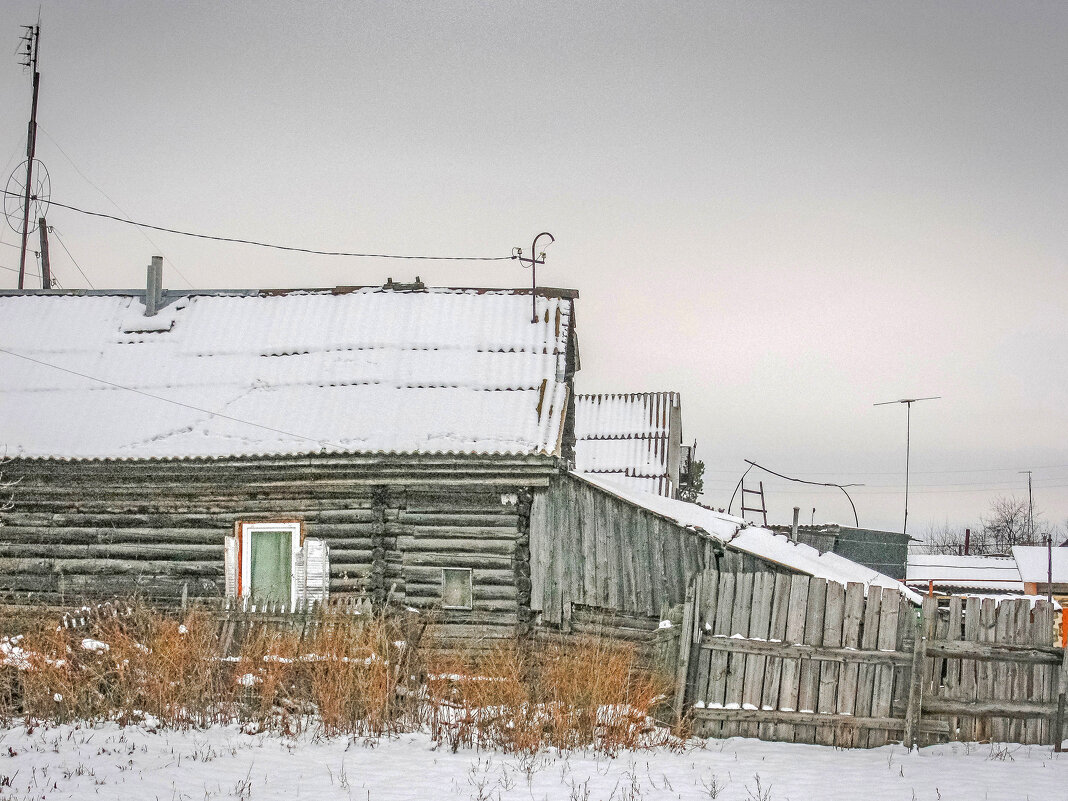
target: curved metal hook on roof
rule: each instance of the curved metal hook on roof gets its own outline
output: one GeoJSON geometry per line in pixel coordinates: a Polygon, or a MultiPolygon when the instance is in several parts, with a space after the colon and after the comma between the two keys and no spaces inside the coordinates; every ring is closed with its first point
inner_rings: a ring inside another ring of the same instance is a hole
{"type": "Polygon", "coordinates": [[[532,242],[530,258],[522,256],[522,250],[518,248],[513,248],[513,253],[512,257],[517,259],[525,266],[529,266],[532,270],[532,323],[537,323],[536,298],[536,265],[545,263],[545,252],[539,254],[537,249],[539,240],[543,237],[547,236],[550,240],[549,244],[555,243],[555,238],[550,232],[544,231],[535,236],[532,242]]]}

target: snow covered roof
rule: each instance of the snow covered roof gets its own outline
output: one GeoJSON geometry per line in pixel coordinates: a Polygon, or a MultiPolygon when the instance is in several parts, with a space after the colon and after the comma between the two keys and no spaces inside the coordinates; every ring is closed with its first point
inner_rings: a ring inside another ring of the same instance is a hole
{"type": "MultiPolygon", "coordinates": [[[[1013,546],[1012,551],[1014,559],[1018,567],[1021,580],[1026,583],[1049,584],[1049,552],[1045,546],[1013,546]]],[[[1052,550],[1053,584],[1068,583],[1068,551],[1055,547],[1052,550]]]]}
{"type": "Polygon", "coordinates": [[[629,502],[675,522],[685,527],[706,533],[729,547],[805,574],[845,584],[853,582],[879,586],[899,591],[915,603],[920,603],[920,596],[895,579],[833,553],[821,553],[811,546],[794,542],[787,537],[765,528],[747,525],[743,519],[711,510],[695,504],[642,492],[624,490],[606,477],[584,474],[579,477],[629,502]]]}
{"type": "Polygon", "coordinates": [[[1022,593],[1024,589],[1016,558],[1007,557],[968,555],[916,554],[909,553],[906,571],[906,582],[911,586],[925,588],[931,583],[937,588],[951,588],[1022,593]]]}
{"type": "Polygon", "coordinates": [[[351,288],[334,290],[167,293],[167,304],[153,317],[144,316],[144,292],[67,294],[11,293],[0,295],[0,449],[25,458],[130,459],[310,454],[323,452],[402,453],[558,454],[567,404],[566,356],[573,316],[573,290],[538,290],[538,323],[531,323],[530,291],[508,290],[351,288]]]}
{"type": "Polygon", "coordinates": [[[682,439],[680,395],[675,392],[577,395],[575,403],[576,469],[580,472],[597,474],[625,488],[653,492],[669,497],[674,496],[678,477],[678,446],[682,439]]]}

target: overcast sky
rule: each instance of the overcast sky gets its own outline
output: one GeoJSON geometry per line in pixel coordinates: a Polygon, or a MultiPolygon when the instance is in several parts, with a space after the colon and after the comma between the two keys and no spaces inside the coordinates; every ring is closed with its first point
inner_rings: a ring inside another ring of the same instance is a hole
{"type": "MultiPolygon", "coordinates": [[[[900,530],[905,476],[905,408],[871,404],[906,397],[942,395],[913,408],[910,533],[921,535],[929,524],[973,525],[998,495],[1027,496],[1024,469],[1034,469],[1036,506],[1063,531],[1068,515],[1068,72],[1068,3],[712,3],[62,3],[43,3],[38,151],[58,202],[174,228],[313,248],[437,255],[506,255],[544,229],[556,236],[538,283],[578,288],[582,392],[680,390],[686,434],[707,466],[704,502],[725,507],[747,459],[808,480],[865,483],[853,492],[862,525],[900,530]]],[[[293,287],[377,284],[389,277],[453,286],[525,286],[530,275],[513,262],[397,262],[305,256],[150,232],[52,207],[53,269],[64,287],[138,288],[151,254],[164,254],[166,287],[293,287]]],[[[4,181],[24,156],[31,80],[10,54],[0,64],[0,164],[4,181]]],[[[805,521],[853,520],[839,491],[806,488],[763,475],[773,522],[786,522],[797,504],[805,521]]],[[[0,53],[13,54],[21,23],[35,22],[39,3],[7,0],[0,30],[0,53]]],[[[0,243],[0,288],[16,286],[17,235],[4,225],[0,243]]]]}

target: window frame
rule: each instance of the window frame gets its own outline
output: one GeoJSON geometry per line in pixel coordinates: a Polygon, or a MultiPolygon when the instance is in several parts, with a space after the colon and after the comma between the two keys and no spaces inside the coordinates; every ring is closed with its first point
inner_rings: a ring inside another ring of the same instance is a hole
{"type": "Polygon", "coordinates": [[[442,580],[441,589],[442,609],[453,610],[473,610],[473,569],[461,567],[442,567],[442,580]],[[466,574],[467,584],[468,605],[451,605],[445,603],[445,596],[447,583],[445,575],[450,572],[456,574],[461,573],[466,574]]]}
{"type": "Polygon", "coordinates": [[[305,536],[303,520],[281,520],[277,521],[259,521],[255,522],[239,521],[234,525],[238,540],[238,597],[251,597],[251,550],[253,534],[260,532],[284,530],[291,534],[290,573],[290,603],[294,602],[298,596],[295,566],[296,556],[303,546],[305,536]]]}

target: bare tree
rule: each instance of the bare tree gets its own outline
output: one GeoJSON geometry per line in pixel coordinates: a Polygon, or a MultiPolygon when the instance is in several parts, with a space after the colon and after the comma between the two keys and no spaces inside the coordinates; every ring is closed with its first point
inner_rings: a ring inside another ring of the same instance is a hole
{"type": "MultiPolygon", "coordinates": [[[[987,514],[980,517],[978,525],[972,526],[968,544],[968,553],[977,555],[988,554],[1009,554],[1013,545],[1041,545],[1056,533],[1056,528],[1043,518],[1041,511],[1036,508],[1029,514],[1028,501],[1014,496],[999,496],[993,501],[987,514]]],[[[927,553],[963,555],[965,548],[965,526],[956,527],[946,523],[929,527],[924,537],[927,553]]]]}

